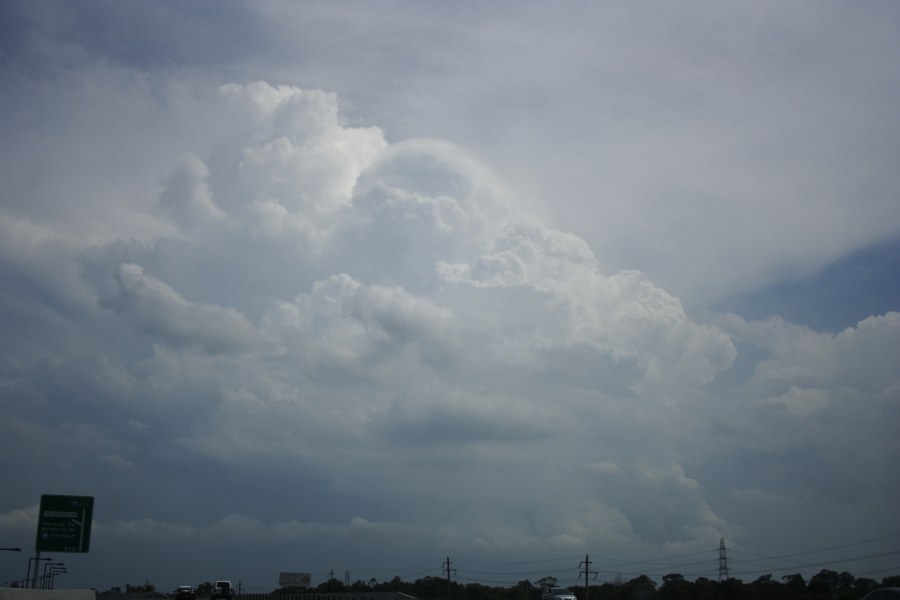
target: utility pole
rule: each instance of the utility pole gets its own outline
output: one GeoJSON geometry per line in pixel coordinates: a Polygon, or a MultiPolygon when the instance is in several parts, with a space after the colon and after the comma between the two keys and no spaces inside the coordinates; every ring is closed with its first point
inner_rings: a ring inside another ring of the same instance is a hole
{"type": "Polygon", "coordinates": [[[589,600],[589,575],[595,575],[598,573],[595,571],[590,571],[590,564],[589,556],[586,554],[584,561],[579,564],[580,570],[583,565],[583,571],[579,573],[579,575],[584,574],[585,580],[585,600],[589,600]]]}
{"type": "Polygon", "coordinates": [[[729,578],[728,572],[726,548],[724,538],[723,536],[720,540],[719,552],[718,567],[718,577],[720,582],[729,578]]]}
{"type": "Polygon", "coordinates": [[[444,566],[444,570],[446,575],[447,585],[447,600],[451,600],[451,575],[456,575],[456,570],[451,568],[451,562],[448,555],[444,566]]]}

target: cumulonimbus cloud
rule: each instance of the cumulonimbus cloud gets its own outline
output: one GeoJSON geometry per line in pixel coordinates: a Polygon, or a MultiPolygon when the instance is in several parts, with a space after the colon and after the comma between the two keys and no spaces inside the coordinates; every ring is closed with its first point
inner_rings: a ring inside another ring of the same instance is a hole
{"type": "MultiPolygon", "coordinates": [[[[897,314],[877,315],[835,336],[780,322],[749,323],[735,316],[700,321],[687,313],[678,298],[637,270],[606,272],[586,241],[523,212],[498,178],[459,147],[436,139],[388,143],[380,128],[343,125],[335,94],[259,82],[221,86],[210,98],[209,113],[223,117],[217,134],[158,175],[155,186],[133,194],[153,201],[128,206],[145,226],[122,236],[60,241],[58,230],[43,226],[39,212],[16,221],[2,214],[3,273],[30,274],[29,284],[5,291],[6,321],[31,342],[28,361],[17,348],[4,347],[6,393],[64,408],[75,387],[96,415],[57,411],[77,423],[103,417],[111,422],[99,455],[83,459],[106,472],[167,473],[175,466],[200,481],[215,475],[246,477],[267,493],[265,510],[247,489],[236,491],[248,514],[235,511],[232,496],[181,497],[191,514],[236,514],[215,525],[250,540],[275,529],[285,542],[348,531],[404,531],[478,548],[578,548],[605,539],[702,545],[739,529],[715,502],[740,487],[711,468],[708,440],[748,469],[741,485],[784,491],[776,477],[758,466],[771,456],[812,495],[823,492],[810,451],[819,430],[838,431],[851,400],[875,407],[884,418],[896,396],[897,314]],[[154,452],[144,455],[135,442],[134,421],[147,422],[154,452]],[[76,319],[47,299],[66,299],[76,289],[82,310],[76,319]],[[22,308],[38,299],[60,318],[37,320],[22,308]],[[285,518],[303,501],[304,518],[285,518]],[[183,425],[171,431],[158,425],[172,419],[183,425]],[[755,448],[766,435],[779,443],[755,448]]],[[[168,525],[134,519],[110,524],[138,536],[155,537],[173,531],[168,525]]],[[[840,449],[884,426],[861,412],[840,449]]],[[[97,480],[110,493],[125,493],[124,483],[97,480]]],[[[23,407],[20,419],[40,421],[41,413],[23,407]]],[[[866,453],[847,453],[858,466],[866,453]]]]}

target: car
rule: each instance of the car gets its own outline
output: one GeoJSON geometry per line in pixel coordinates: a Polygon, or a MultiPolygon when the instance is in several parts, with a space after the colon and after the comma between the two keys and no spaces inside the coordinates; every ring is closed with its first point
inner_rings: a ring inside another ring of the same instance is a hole
{"type": "Polygon", "coordinates": [[[210,594],[210,600],[216,600],[220,599],[225,600],[233,600],[234,596],[234,590],[230,581],[224,580],[217,580],[215,583],[210,594]]]}
{"type": "Polygon", "coordinates": [[[174,600],[196,600],[195,591],[191,586],[179,586],[175,591],[173,595],[174,600]]]}
{"type": "Polygon", "coordinates": [[[900,600],[900,588],[896,587],[891,588],[884,588],[873,590],[864,597],[863,600],[900,600]]]}
{"type": "Polygon", "coordinates": [[[552,588],[544,591],[541,596],[541,600],[576,600],[575,596],[571,590],[564,588],[552,588]]]}

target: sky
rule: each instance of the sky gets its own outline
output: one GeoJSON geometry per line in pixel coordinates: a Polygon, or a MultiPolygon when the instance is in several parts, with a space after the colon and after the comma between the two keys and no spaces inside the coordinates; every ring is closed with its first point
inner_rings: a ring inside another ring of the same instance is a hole
{"type": "Polygon", "coordinates": [[[86,1],[0,1],[0,481],[0,546],[24,549],[0,554],[0,585],[24,578],[43,493],[95,498],[90,552],[53,555],[67,566],[56,587],[108,588],[150,582],[162,590],[226,578],[255,593],[273,590],[280,572],[310,572],[313,581],[440,577],[449,559],[457,582],[509,585],[550,575],[574,586],[587,556],[598,583],[642,575],[717,578],[723,538],[730,575],[746,580],[829,569],[875,579],[900,573],[900,440],[900,60],[900,5],[887,1],[484,2],[86,1]]]}

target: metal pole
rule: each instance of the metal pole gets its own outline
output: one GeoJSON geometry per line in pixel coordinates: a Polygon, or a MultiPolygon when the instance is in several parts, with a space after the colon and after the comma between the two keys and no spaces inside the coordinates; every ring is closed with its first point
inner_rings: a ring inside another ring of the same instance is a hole
{"type": "Polygon", "coordinates": [[[51,569],[49,576],[49,584],[47,589],[54,589],[55,577],[58,574],[63,574],[67,573],[67,569],[63,567],[58,569],[51,569]]]}
{"type": "Polygon", "coordinates": [[[42,578],[42,582],[41,589],[48,589],[49,584],[50,580],[50,573],[57,569],[64,569],[65,567],[64,563],[49,563],[49,562],[45,564],[42,578]]]}
{"type": "Polygon", "coordinates": [[[52,565],[49,562],[44,564],[43,570],[41,578],[41,589],[45,589],[47,584],[48,578],[48,569],[52,565]]]}
{"type": "Polygon", "coordinates": [[[41,563],[40,552],[39,550],[36,550],[34,559],[35,561],[32,575],[31,588],[34,589],[37,587],[37,581],[38,577],[37,573],[41,563]]]}
{"type": "Polygon", "coordinates": [[[28,587],[28,581],[31,580],[31,588],[33,589],[37,587],[38,571],[40,567],[41,561],[50,561],[54,559],[51,557],[47,557],[41,558],[39,555],[39,551],[36,551],[37,556],[29,559],[29,570],[26,576],[26,587],[28,587]],[[33,569],[33,573],[31,572],[32,566],[31,568],[32,560],[34,564],[33,569]]]}
{"type": "Polygon", "coordinates": [[[585,559],[585,600],[589,600],[589,566],[590,564],[589,559],[589,555],[586,554],[585,559]]]}

